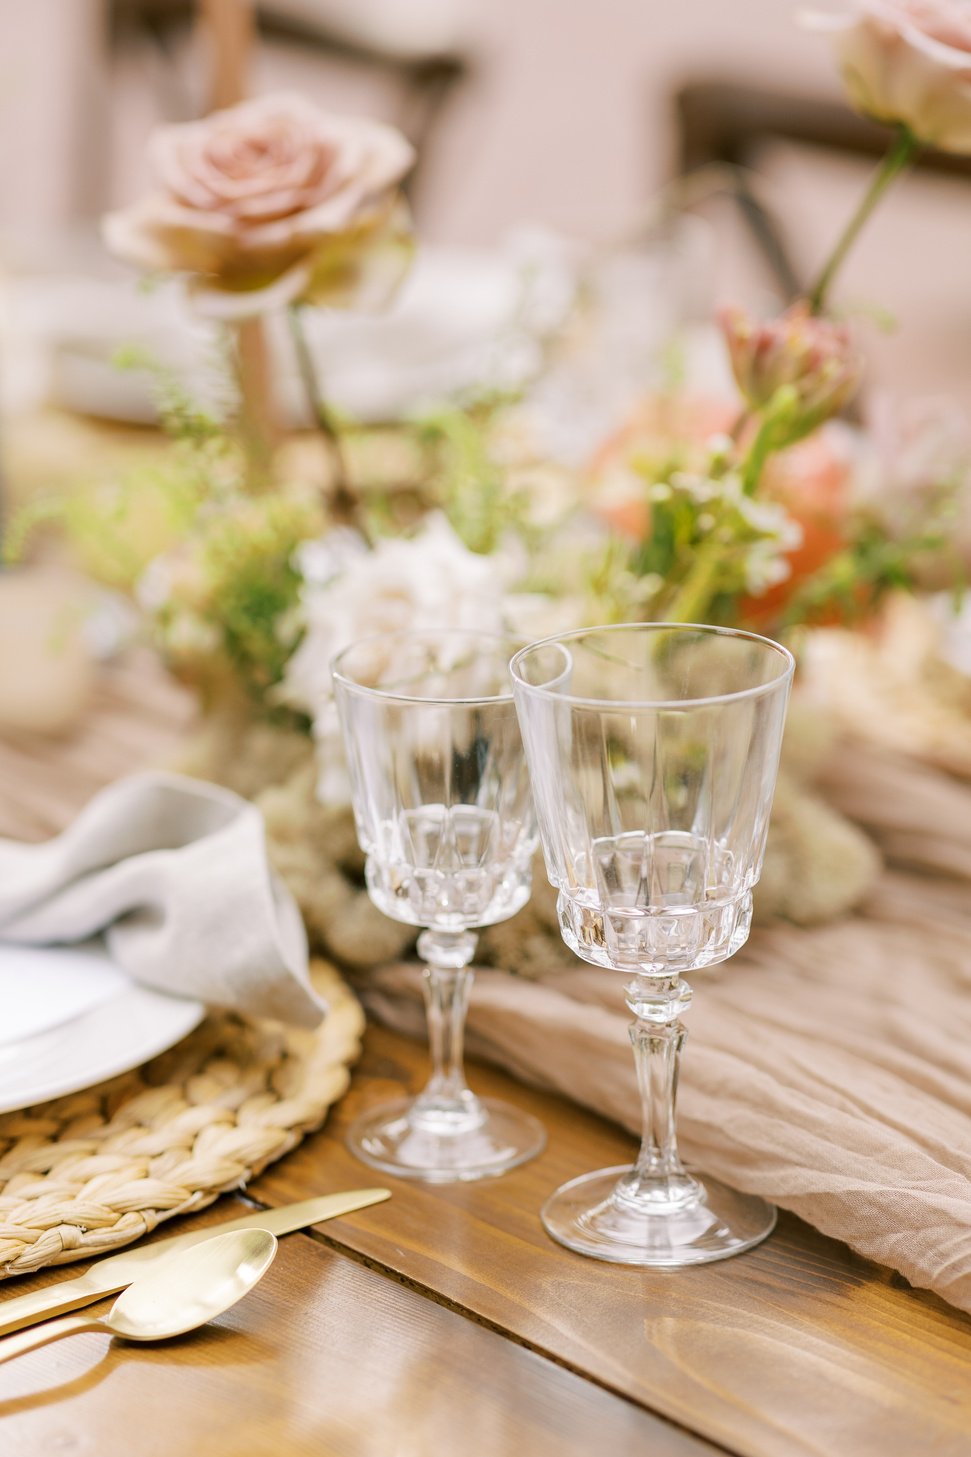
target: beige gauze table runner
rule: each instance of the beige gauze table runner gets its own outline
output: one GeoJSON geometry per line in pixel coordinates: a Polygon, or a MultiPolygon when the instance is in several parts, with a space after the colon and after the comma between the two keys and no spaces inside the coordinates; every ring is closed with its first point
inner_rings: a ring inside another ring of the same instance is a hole
{"type": "MultiPolygon", "coordinates": [[[[839,751],[827,775],[827,798],[870,831],[885,855],[887,868],[857,914],[813,930],[777,924],[755,929],[748,945],[729,963],[689,977],[694,989],[679,1095],[679,1136],[685,1159],[740,1189],[761,1195],[965,1310],[971,1311],[971,786],[925,765],[862,744],[839,751]]],[[[523,1080],[551,1087],[639,1132],[639,1105],[623,1000],[624,976],[584,965],[564,951],[562,970],[531,982],[490,969],[477,973],[469,1024],[468,1049],[506,1067],[523,1080]]],[[[364,990],[366,1004],[382,1019],[407,1030],[420,1030],[419,971],[397,964],[370,974],[364,990]]]]}

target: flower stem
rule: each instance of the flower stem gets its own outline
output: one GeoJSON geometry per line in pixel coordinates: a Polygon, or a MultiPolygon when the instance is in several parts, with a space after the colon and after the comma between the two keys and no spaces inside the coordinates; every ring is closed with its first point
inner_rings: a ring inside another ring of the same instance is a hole
{"type": "Polygon", "coordinates": [[[704,622],[712,599],[716,593],[723,554],[723,545],[713,528],[704,544],[695,555],[692,566],[681,585],[670,600],[664,613],[665,620],[673,622],[704,622]]]}
{"type": "Polygon", "coordinates": [[[766,461],[774,448],[774,421],[770,418],[762,422],[750,447],[741,470],[743,493],[748,496],[755,495],[766,461]]]}
{"type": "Polygon", "coordinates": [[[333,478],[328,505],[331,517],[338,524],[352,526],[366,536],[361,517],[361,505],[358,496],[349,483],[344,456],[337,428],[324,402],[316,367],[306,334],[300,305],[291,305],[288,310],[288,319],[299,371],[313,420],[325,440],[331,461],[333,478]]]}
{"type": "Polygon", "coordinates": [[[240,437],[246,460],[247,484],[254,490],[265,489],[269,481],[273,450],[278,438],[278,420],[273,391],[264,321],[258,318],[244,321],[236,326],[234,360],[240,396],[240,437]]]}
{"type": "Polygon", "coordinates": [[[752,410],[747,406],[743,406],[728,432],[730,438],[737,446],[752,418],[752,410]]]}
{"type": "Polygon", "coordinates": [[[866,221],[893,180],[913,159],[920,143],[906,126],[901,125],[890,148],[875,173],[867,190],[820,274],[809,296],[810,307],[813,314],[823,313],[832,282],[866,221]]]}

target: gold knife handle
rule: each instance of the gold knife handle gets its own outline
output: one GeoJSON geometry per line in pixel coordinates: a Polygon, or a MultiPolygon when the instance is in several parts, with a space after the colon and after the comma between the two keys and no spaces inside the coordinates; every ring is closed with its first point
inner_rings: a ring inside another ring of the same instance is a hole
{"type": "Polygon", "coordinates": [[[130,1275],[107,1289],[90,1289],[84,1276],[63,1282],[60,1286],[46,1287],[0,1302],[0,1337],[35,1321],[64,1313],[94,1302],[125,1287],[134,1278],[130,1275]]]}
{"type": "Polygon", "coordinates": [[[375,1186],[316,1197],[294,1204],[250,1211],[239,1218],[199,1228],[149,1244],[127,1249],[97,1262],[83,1275],[9,1299],[0,1298],[0,1337],[36,1321],[77,1309],[123,1289],[132,1282],[143,1265],[163,1254],[196,1244],[219,1233],[246,1228],[266,1228],[278,1236],[385,1201],[391,1197],[391,1190],[375,1186]]]}

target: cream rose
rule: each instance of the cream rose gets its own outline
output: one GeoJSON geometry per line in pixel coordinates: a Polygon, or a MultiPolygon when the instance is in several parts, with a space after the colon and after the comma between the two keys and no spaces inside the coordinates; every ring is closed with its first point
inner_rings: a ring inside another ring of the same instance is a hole
{"type": "Polygon", "coordinates": [[[971,155],[971,6],[964,0],[855,0],[850,11],[840,14],[808,13],[801,18],[807,27],[831,33],[849,99],[858,110],[880,121],[904,125],[919,142],[949,152],[971,155]]]}
{"type": "Polygon", "coordinates": [[[151,138],[151,160],[162,189],[125,210],[107,215],[103,223],[106,244],[118,256],[147,270],[188,273],[195,302],[211,316],[238,319],[297,302],[359,308],[382,307],[407,270],[411,254],[410,218],[398,188],[414,159],[413,148],[396,129],[368,119],[329,115],[298,96],[273,95],[244,103],[194,123],[159,127],[151,138]]]}

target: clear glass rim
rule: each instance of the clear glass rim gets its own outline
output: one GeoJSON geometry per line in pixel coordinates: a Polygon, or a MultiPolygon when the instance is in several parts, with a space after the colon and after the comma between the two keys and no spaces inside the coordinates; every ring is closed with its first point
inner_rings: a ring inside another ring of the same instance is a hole
{"type": "Polygon", "coordinates": [[[511,659],[509,669],[516,686],[526,693],[574,706],[602,711],[631,710],[693,709],[746,700],[776,692],[790,683],[795,669],[795,659],[789,650],[773,639],[746,630],[709,624],[670,622],[629,622],[586,627],[548,636],[520,648],[511,659]],[[564,646],[570,642],[597,634],[655,633],[660,631],[691,632],[746,640],[770,649],[784,665],[778,674],[766,683],[730,692],[687,699],[605,699],[560,692],[548,685],[531,684],[524,679],[519,666],[527,655],[546,647],[564,646]]]}
{"type": "Polygon", "coordinates": [[[522,647],[522,640],[507,635],[483,632],[476,629],[446,628],[429,628],[372,634],[355,640],[335,655],[330,664],[331,680],[348,692],[362,697],[379,699],[384,702],[431,707],[471,707],[514,703],[511,676],[508,689],[494,694],[450,697],[414,695],[362,684],[347,675],[340,665],[351,653],[371,645],[388,644],[398,641],[403,643],[448,638],[488,644],[507,652],[506,667],[508,673],[510,660],[522,647]]]}

